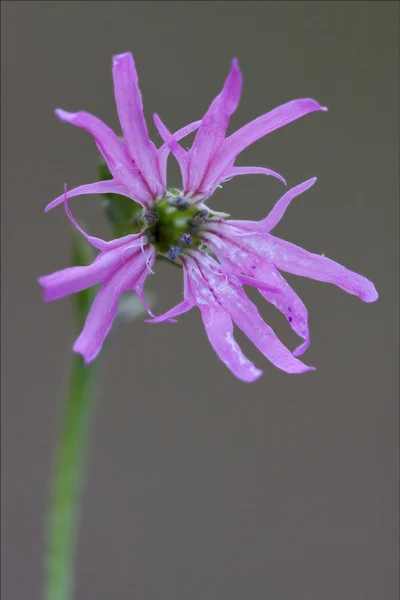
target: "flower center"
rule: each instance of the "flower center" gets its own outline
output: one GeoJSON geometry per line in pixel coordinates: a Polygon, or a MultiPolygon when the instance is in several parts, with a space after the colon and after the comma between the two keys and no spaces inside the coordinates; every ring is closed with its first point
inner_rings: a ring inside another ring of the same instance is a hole
{"type": "Polygon", "coordinates": [[[149,241],[160,253],[168,256],[171,260],[175,260],[184,249],[186,247],[196,247],[200,242],[199,224],[206,219],[208,215],[208,211],[200,210],[197,206],[189,204],[185,199],[178,195],[174,195],[163,199],[157,202],[152,209],[144,213],[143,220],[147,226],[146,231],[149,241]]]}

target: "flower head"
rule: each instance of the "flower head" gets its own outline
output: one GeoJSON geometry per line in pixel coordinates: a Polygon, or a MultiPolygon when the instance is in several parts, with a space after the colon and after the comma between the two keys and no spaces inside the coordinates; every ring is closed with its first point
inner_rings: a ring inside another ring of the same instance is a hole
{"type": "Polygon", "coordinates": [[[296,358],[307,349],[310,340],[306,306],[282,276],[281,271],[332,283],[368,302],[376,300],[378,296],[373,284],[363,277],[323,256],[312,254],[270,234],[282,217],[291,200],[313,185],[317,179],[311,179],[286,192],[265,219],[258,222],[229,220],[227,215],[208,208],[205,203],[221,183],[237,175],[259,173],[274,176],[286,183],[280,175],[264,167],[234,167],[235,158],[245,148],[263,136],[313,111],[326,110],[313,99],[293,100],[258,118],[226,138],[229,119],[238,106],[243,81],[236,58],[222,90],[212,102],[204,117],[172,134],[155,114],[155,122],[164,143],[159,149],[149,140],[134,62],[131,53],[114,56],[113,69],[115,96],[123,137],[123,141],[96,117],[83,112],[73,113],[56,110],[60,118],[85,129],[92,134],[109,170],[111,179],[81,186],[67,192],[49,204],[46,211],[63,202],[68,217],[85,238],[100,252],[93,264],[85,267],[74,267],[40,278],[45,300],[53,300],[98,284],[102,284],[90,310],[87,321],[73,348],[89,362],[97,356],[115,318],[120,295],[127,290],[135,290],[153,318],[151,322],[169,321],[195,306],[199,307],[208,338],[216,353],[237,378],[247,382],[256,380],[262,373],[244,355],[233,337],[233,323],[241,329],[266,358],[279,368],[289,373],[300,373],[313,369],[296,358]],[[68,197],[91,193],[124,195],[143,206],[138,232],[107,242],[88,235],[77,225],[68,207],[68,197]],[[184,300],[162,316],[153,317],[142,294],[144,282],[158,255],[184,267],[184,300]],[[293,353],[282,344],[244,292],[243,285],[257,288],[265,299],[285,315],[291,327],[303,340],[293,353]],[[182,189],[167,188],[166,177],[167,157],[171,150],[181,167],[182,189]],[[177,142],[198,128],[191,148],[187,151],[177,142]]]}

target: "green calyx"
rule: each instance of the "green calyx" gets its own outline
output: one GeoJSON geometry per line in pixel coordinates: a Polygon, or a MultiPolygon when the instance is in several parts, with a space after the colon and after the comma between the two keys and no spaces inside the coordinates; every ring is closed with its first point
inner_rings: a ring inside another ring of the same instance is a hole
{"type": "Polygon", "coordinates": [[[200,242],[200,238],[198,232],[197,216],[201,213],[196,206],[186,204],[178,205],[173,203],[174,198],[164,198],[156,203],[149,219],[155,222],[150,222],[147,229],[149,240],[161,254],[167,255],[171,247],[196,247],[200,242]],[[190,236],[190,244],[184,243],[185,234],[190,236]]]}
{"type": "MultiPolygon", "coordinates": [[[[181,197],[181,191],[170,187],[166,197],[154,203],[152,207],[145,212],[140,204],[125,196],[114,194],[102,194],[103,202],[108,222],[115,237],[120,237],[134,233],[146,232],[150,243],[156,248],[159,254],[165,257],[171,256],[170,252],[171,248],[182,250],[186,248],[198,246],[201,242],[199,232],[201,223],[209,216],[208,211],[200,210],[196,205],[191,205],[181,197]]],[[[99,180],[108,180],[112,178],[105,161],[101,158],[98,167],[99,180]]]]}
{"type": "MultiPolygon", "coordinates": [[[[102,194],[104,208],[113,236],[117,238],[134,233],[140,233],[143,227],[142,218],[142,206],[133,200],[122,195],[114,194],[102,194]]],[[[103,181],[113,179],[103,158],[101,158],[98,167],[98,178],[103,181]]]]}

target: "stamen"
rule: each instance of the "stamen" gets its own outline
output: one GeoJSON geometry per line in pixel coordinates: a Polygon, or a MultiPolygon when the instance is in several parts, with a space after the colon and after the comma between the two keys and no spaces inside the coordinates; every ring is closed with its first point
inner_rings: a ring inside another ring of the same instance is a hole
{"type": "Polygon", "coordinates": [[[209,211],[205,209],[199,211],[192,217],[191,222],[198,223],[204,222],[208,217],[209,215],[209,211]]]}
{"type": "Polygon", "coordinates": [[[177,246],[173,245],[171,246],[170,247],[168,253],[168,259],[173,261],[177,259],[181,253],[181,248],[177,246]]]}
{"type": "Polygon", "coordinates": [[[158,216],[156,212],[152,210],[147,210],[149,211],[144,212],[143,217],[144,222],[145,220],[146,225],[150,226],[155,224],[158,220],[158,216]]]}
{"type": "Polygon", "coordinates": [[[180,238],[180,239],[184,244],[189,246],[192,242],[192,238],[190,234],[191,233],[181,233],[180,238]]]}
{"type": "Polygon", "coordinates": [[[189,220],[188,225],[192,233],[198,234],[200,226],[201,225],[206,222],[207,218],[208,218],[209,214],[208,210],[204,209],[200,210],[189,220]]]}
{"type": "Polygon", "coordinates": [[[183,198],[179,196],[175,197],[170,198],[169,203],[170,205],[174,206],[179,210],[180,210],[184,211],[189,209],[190,205],[188,201],[183,198]]]}

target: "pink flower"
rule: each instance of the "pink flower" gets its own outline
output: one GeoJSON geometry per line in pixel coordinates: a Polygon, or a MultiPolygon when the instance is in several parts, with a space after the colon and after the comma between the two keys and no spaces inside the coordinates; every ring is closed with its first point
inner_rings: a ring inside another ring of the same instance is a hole
{"type": "Polygon", "coordinates": [[[312,186],[317,178],[313,178],[289,190],[276,204],[268,216],[259,222],[216,219],[208,219],[202,222],[200,236],[205,246],[215,254],[220,263],[211,258],[204,249],[189,250],[180,257],[184,270],[185,280],[184,301],[166,313],[155,318],[150,322],[161,322],[186,312],[196,305],[200,310],[207,335],[216,353],[237,378],[247,382],[256,380],[262,374],[242,353],[232,336],[232,322],[236,324],[274,365],[289,373],[300,373],[311,369],[295,358],[304,352],[309,344],[308,316],[306,307],[279,272],[283,271],[334,284],[366,302],[373,302],[379,297],[374,285],[364,277],[323,256],[313,254],[269,234],[281,219],[292,199],[312,186]],[[255,306],[243,292],[242,284],[257,288],[263,296],[285,315],[291,327],[304,341],[292,354],[278,339],[269,326],[264,323],[255,306]]]}
{"type": "Polygon", "coordinates": [[[226,138],[229,119],[238,106],[241,90],[242,78],[236,58],[220,94],[214,99],[204,117],[172,134],[155,114],[155,122],[164,143],[159,149],[149,140],[134,62],[130,52],[114,57],[113,70],[115,94],[123,141],[100,120],[84,112],[68,113],[59,109],[55,112],[62,119],[85,129],[92,134],[112,176],[111,180],[84,185],[64,193],[48,205],[46,211],[64,202],[66,213],[74,225],[100,253],[90,266],[69,268],[39,279],[47,302],[102,283],[74,349],[89,362],[97,356],[116,316],[119,297],[125,291],[134,289],[148,309],[143,296],[143,285],[157,255],[182,265],[184,274],[184,300],[165,314],[153,318],[152,322],[168,321],[196,306],[200,309],[207,335],[216,353],[237,378],[247,382],[255,381],[262,373],[244,355],[233,337],[233,323],[241,329],[266,358],[279,368],[289,373],[300,373],[312,369],[297,358],[309,345],[307,308],[279,272],[284,271],[332,283],[368,302],[376,300],[378,296],[373,284],[363,277],[322,256],[315,255],[271,235],[271,231],[282,217],[291,200],[316,182],[313,178],[290,190],[280,199],[267,217],[259,222],[226,220],[227,215],[206,208],[204,203],[223,182],[237,175],[256,173],[271,175],[285,182],[280,175],[264,167],[235,167],[234,163],[239,153],[261,137],[313,111],[327,110],[311,99],[293,100],[258,118],[226,138]],[[73,219],[66,200],[71,197],[90,193],[123,195],[143,205],[142,232],[106,242],[86,234],[73,219]],[[285,315],[290,325],[303,341],[293,353],[286,348],[260,316],[256,307],[243,292],[243,285],[253,286],[285,315]],[[166,165],[170,150],[178,160],[182,175],[182,191],[166,187],[166,165]],[[180,147],[178,140],[198,129],[190,151],[180,147]]]}

